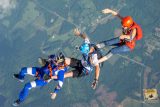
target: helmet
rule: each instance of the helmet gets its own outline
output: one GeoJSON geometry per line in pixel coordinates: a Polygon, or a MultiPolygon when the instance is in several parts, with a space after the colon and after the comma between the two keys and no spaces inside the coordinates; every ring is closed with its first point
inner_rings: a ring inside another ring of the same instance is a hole
{"type": "Polygon", "coordinates": [[[55,59],[56,55],[54,54],[53,54],[49,56],[49,59],[55,59]]]}
{"type": "Polygon", "coordinates": [[[48,61],[50,62],[55,63],[56,57],[56,55],[54,54],[49,56],[48,57],[48,61]]]}
{"type": "Polygon", "coordinates": [[[79,48],[81,52],[81,53],[88,54],[90,49],[89,46],[89,44],[85,43],[83,43],[79,48]]]}
{"type": "Polygon", "coordinates": [[[63,53],[62,52],[58,53],[58,54],[55,61],[58,63],[63,63],[65,59],[65,57],[63,53]]]}
{"type": "Polygon", "coordinates": [[[55,55],[50,55],[49,58],[50,61],[55,64],[63,63],[65,58],[63,54],[63,53],[60,52],[60,53],[56,55],[54,54],[55,55]]]}
{"type": "Polygon", "coordinates": [[[127,16],[123,18],[121,22],[123,27],[125,27],[130,28],[133,24],[133,20],[131,16],[127,16]]]}

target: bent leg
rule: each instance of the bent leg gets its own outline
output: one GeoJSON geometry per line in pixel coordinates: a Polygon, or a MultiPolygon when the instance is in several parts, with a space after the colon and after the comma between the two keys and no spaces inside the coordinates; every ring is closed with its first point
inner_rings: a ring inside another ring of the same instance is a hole
{"type": "Polygon", "coordinates": [[[104,41],[103,41],[97,44],[96,46],[99,48],[104,48],[106,46],[113,46],[119,43],[120,43],[120,41],[119,37],[117,37],[112,39],[104,41]]]}
{"type": "Polygon", "coordinates": [[[48,83],[42,80],[36,80],[29,83],[26,83],[24,87],[21,92],[20,91],[19,98],[20,102],[24,101],[27,96],[28,96],[29,90],[31,90],[31,89],[39,86],[43,86],[47,84],[48,83]]]}
{"type": "Polygon", "coordinates": [[[22,68],[19,74],[19,79],[24,79],[24,78],[26,74],[34,76],[36,76],[36,72],[38,68],[36,67],[26,67],[22,68]]]}
{"type": "Polygon", "coordinates": [[[105,56],[100,59],[99,58],[99,63],[101,63],[107,60],[114,54],[119,54],[129,52],[131,51],[131,49],[125,45],[121,45],[123,46],[116,47],[111,49],[105,56]]]}
{"type": "Polygon", "coordinates": [[[128,52],[132,51],[131,50],[131,49],[125,45],[121,45],[123,46],[116,47],[111,49],[110,52],[113,54],[120,54],[128,52]]]}

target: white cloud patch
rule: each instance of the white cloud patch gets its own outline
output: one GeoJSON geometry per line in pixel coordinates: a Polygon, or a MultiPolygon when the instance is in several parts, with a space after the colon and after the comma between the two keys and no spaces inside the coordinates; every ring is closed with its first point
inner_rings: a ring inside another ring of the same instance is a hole
{"type": "Polygon", "coordinates": [[[12,9],[14,9],[16,6],[16,0],[0,0],[0,19],[1,19],[10,14],[12,9]]]}

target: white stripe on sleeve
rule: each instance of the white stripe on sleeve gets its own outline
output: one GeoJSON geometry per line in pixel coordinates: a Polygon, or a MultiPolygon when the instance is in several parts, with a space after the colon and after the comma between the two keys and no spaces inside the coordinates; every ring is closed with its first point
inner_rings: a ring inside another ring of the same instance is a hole
{"type": "Polygon", "coordinates": [[[31,75],[35,75],[32,73],[32,67],[28,67],[27,70],[27,74],[31,75]]]}
{"type": "Polygon", "coordinates": [[[32,88],[35,88],[36,87],[36,83],[37,82],[33,81],[30,83],[32,88]]]}

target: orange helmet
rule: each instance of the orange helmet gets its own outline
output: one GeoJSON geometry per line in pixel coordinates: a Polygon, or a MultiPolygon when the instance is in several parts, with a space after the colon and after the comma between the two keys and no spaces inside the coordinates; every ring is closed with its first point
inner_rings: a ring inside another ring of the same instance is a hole
{"type": "Polygon", "coordinates": [[[123,18],[121,22],[123,27],[125,27],[130,28],[133,24],[134,21],[133,20],[131,16],[127,16],[123,18]]]}

